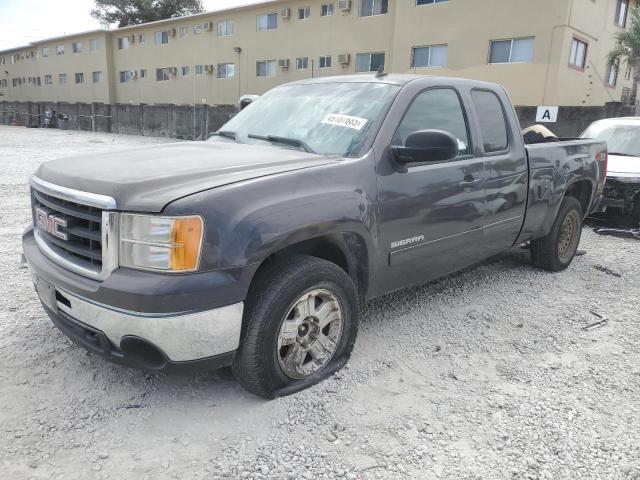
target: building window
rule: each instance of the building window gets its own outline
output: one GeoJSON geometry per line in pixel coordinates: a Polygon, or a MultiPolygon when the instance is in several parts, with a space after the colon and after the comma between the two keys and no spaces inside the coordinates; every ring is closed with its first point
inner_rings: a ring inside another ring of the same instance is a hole
{"type": "Polygon", "coordinates": [[[44,84],[47,85],[52,85],[52,75],[48,74],[46,75],[44,75],[44,84]]]}
{"type": "Polygon", "coordinates": [[[277,27],[277,20],[278,16],[277,13],[270,13],[266,14],[258,15],[257,20],[257,31],[264,31],[278,28],[277,27]]]}
{"type": "Polygon", "coordinates": [[[630,80],[632,76],[632,69],[631,67],[627,67],[625,74],[625,80],[630,80]]]}
{"type": "Polygon", "coordinates": [[[619,70],[619,66],[616,64],[612,65],[610,65],[607,70],[606,80],[605,81],[607,86],[614,87],[615,87],[617,83],[617,79],[619,70]]]}
{"type": "MultiPolygon", "coordinates": [[[[179,34],[181,38],[184,37],[188,34],[188,27],[186,26],[181,26],[179,30],[179,34]]],[[[196,31],[196,27],[198,26],[194,26],[194,33],[201,33],[198,31],[196,31]]]]}
{"type": "Polygon", "coordinates": [[[78,41],[74,42],[72,42],[72,49],[73,53],[78,53],[82,52],[82,43],[78,41]]]}
{"type": "Polygon", "coordinates": [[[297,58],[296,59],[296,69],[299,70],[306,70],[308,67],[308,57],[299,57],[297,58]]]}
{"type": "Polygon", "coordinates": [[[447,1],[449,0],[416,0],[416,5],[420,6],[421,5],[426,5],[438,3],[442,3],[447,1]]]}
{"type": "Polygon", "coordinates": [[[132,71],[120,71],[119,74],[120,83],[126,83],[130,81],[134,78],[134,72],[132,71]]]}
{"type": "Polygon", "coordinates": [[[320,56],[319,59],[319,68],[330,68],[331,66],[331,56],[320,56]]]}
{"type": "Polygon", "coordinates": [[[584,69],[586,64],[586,55],[587,57],[588,44],[574,37],[572,40],[569,63],[570,66],[580,69],[584,69]]]}
{"type": "Polygon", "coordinates": [[[356,56],[356,72],[360,73],[363,72],[368,72],[377,71],[381,66],[384,67],[385,55],[382,51],[377,53],[358,53],[356,56]]]}
{"type": "Polygon", "coordinates": [[[168,43],[169,33],[168,31],[157,31],[159,32],[155,32],[155,43],[158,44],[166,44],[168,43]]]}
{"type": "Polygon", "coordinates": [[[59,84],[66,84],[67,82],[67,74],[59,74],[58,77],[59,84]]]}
{"type": "Polygon", "coordinates": [[[140,72],[140,78],[146,78],[147,76],[147,70],[145,69],[141,69],[140,72]]]}
{"type": "Polygon", "coordinates": [[[167,81],[170,79],[171,73],[171,68],[167,67],[163,67],[165,68],[157,68],[156,71],[156,80],[159,81],[167,81]]]}
{"type": "Polygon", "coordinates": [[[411,64],[411,68],[430,67],[446,67],[447,63],[448,45],[431,45],[433,46],[412,47],[411,64]]]}
{"type": "Polygon", "coordinates": [[[90,51],[98,51],[100,48],[99,40],[95,39],[91,39],[93,40],[90,40],[90,51]]]}
{"type": "Polygon", "coordinates": [[[93,83],[100,83],[102,78],[102,72],[100,71],[93,71],[92,74],[92,79],[93,83]]]}
{"type": "Polygon", "coordinates": [[[298,19],[300,20],[304,20],[309,18],[310,14],[310,7],[306,6],[308,7],[304,7],[298,8],[298,19]]]}
{"type": "Polygon", "coordinates": [[[331,4],[322,4],[321,7],[321,16],[332,16],[333,14],[334,7],[333,3],[329,3],[331,4]]]}
{"type": "Polygon", "coordinates": [[[261,77],[266,77],[275,76],[276,74],[277,63],[276,60],[267,60],[263,61],[256,61],[256,76],[261,77]]]}
{"type": "Polygon", "coordinates": [[[84,83],[84,74],[81,72],[77,73],[75,73],[75,83],[78,84],[84,83]]]}
{"type": "Polygon", "coordinates": [[[221,37],[230,36],[235,34],[235,23],[232,19],[218,22],[217,27],[217,34],[221,37]]]}
{"type": "Polygon", "coordinates": [[[203,23],[199,23],[194,25],[193,29],[195,34],[199,34],[210,30],[212,26],[212,22],[205,22],[203,23]]]}
{"type": "Polygon", "coordinates": [[[189,74],[189,66],[182,66],[181,69],[181,75],[184,76],[188,76],[189,74]]]}
{"type": "Polygon", "coordinates": [[[195,74],[198,75],[204,75],[205,71],[205,66],[203,65],[195,65],[195,74]]]}
{"type": "Polygon", "coordinates": [[[138,41],[140,44],[144,44],[145,42],[145,35],[146,34],[142,33],[138,35],[138,41]]]}
{"type": "Polygon", "coordinates": [[[388,8],[388,0],[360,0],[360,17],[374,16],[379,15],[387,14],[388,8]]]}
{"type": "Polygon", "coordinates": [[[0,56],[0,65],[5,65],[5,58],[4,56],[0,56]]]}
{"type": "Polygon", "coordinates": [[[120,50],[129,48],[129,37],[127,36],[123,37],[118,37],[117,41],[118,49],[120,50]]]}
{"type": "Polygon", "coordinates": [[[217,65],[217,78],[222,79],[227,79],[235,77],[235,64],[231,63],[223,63],[217,65]]]}
{"type": "Polygon", "coordinates": [[[500,40],[492,40],[490,43],[490,48],[489,63],[493,64],[502,63],[525,63],[533,61],[534,47],[534,37],[521,38],[500,40]]]}
{"type": "Polygon", "coordinates": [[[64,45],[59,45],[57,46],[56,47],[56,54],[59,55],[64,55],[64,50],[65,52],[64,45]]]}
{"type": "MultiPolygon", "coordinates": [[[[42,57],[48,57],[49,55],[49,47],[42,47],[42,57]]],[[[4,64],[4,62],[1,62],[0,64],[4,64]]]]}
{"type": "Polygon", "coordinates": [[[626,25],[628,10],[628,0],[617,0],[616,14],[615,19],[615,24],[621,27],[625,27],[626,25]]]}

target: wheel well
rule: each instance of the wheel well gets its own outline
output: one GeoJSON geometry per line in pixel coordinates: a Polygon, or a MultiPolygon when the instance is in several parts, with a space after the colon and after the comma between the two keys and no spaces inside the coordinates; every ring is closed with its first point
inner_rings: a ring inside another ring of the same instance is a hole
{"type": "Polygon", "coordinates": [[[364,299],[368,290],[368,257],[366,245],[362,237],[357,234],[349,232],[339,233],[318,237],[295,243],[273,253],[262,262],[256,274],[267,264],[291,255],[306,255],[330,261],[344,270],[354,281],[360,297],[364,299]]]}
{"type": "Polygon", "coordinates": [[[592,183],[588,180],[580,180],[570,185],[565,194],[565,196],[570,196],[576,198],[580,202],[584,216],[588,213],[588,210],[591,203],[592,191],[592,183]]]}

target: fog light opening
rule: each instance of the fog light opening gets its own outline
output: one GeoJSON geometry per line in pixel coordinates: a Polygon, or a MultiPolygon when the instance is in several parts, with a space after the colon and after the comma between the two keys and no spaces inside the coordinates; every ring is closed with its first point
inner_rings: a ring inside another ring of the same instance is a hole
{"type": "Polygon", "coordinates": [[[123,353],[133,362],[137,364],[141,367],[150,370],[159,370],[165,367],[165,357],[155,346],[140,338],[132,336],[125,336],[120,343],[120,347],[123,353]]]}

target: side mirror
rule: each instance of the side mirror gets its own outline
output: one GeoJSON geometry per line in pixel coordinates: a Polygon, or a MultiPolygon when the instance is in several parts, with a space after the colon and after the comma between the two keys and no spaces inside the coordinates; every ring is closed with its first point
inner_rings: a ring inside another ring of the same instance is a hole
{"type": "Polygon", "coordinates": [[[450,133],[446,131],[433,129],[426,129],[417,131],[410,134],[407,138],[404,146],[391,146],[390,149],[397,161],[402,164],[413,163],[422,163],[435,162],[449,160],[456,158],[459,152],[458,140],[450,133]]]}

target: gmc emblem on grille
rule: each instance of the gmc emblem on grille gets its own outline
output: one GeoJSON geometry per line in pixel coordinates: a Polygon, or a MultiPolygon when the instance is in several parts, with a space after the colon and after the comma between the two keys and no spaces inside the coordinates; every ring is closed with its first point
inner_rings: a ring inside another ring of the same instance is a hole
{"type": "Polygon", "coordinates": [[[63,240],[67,240],[68,237],[66,233],[60,230],[60,227],[67,227],[67,221],[64,219],[54,215],[50,215],[43,209],[37,206],[35,210],[36,225],[50,234],[63,240]]]}

